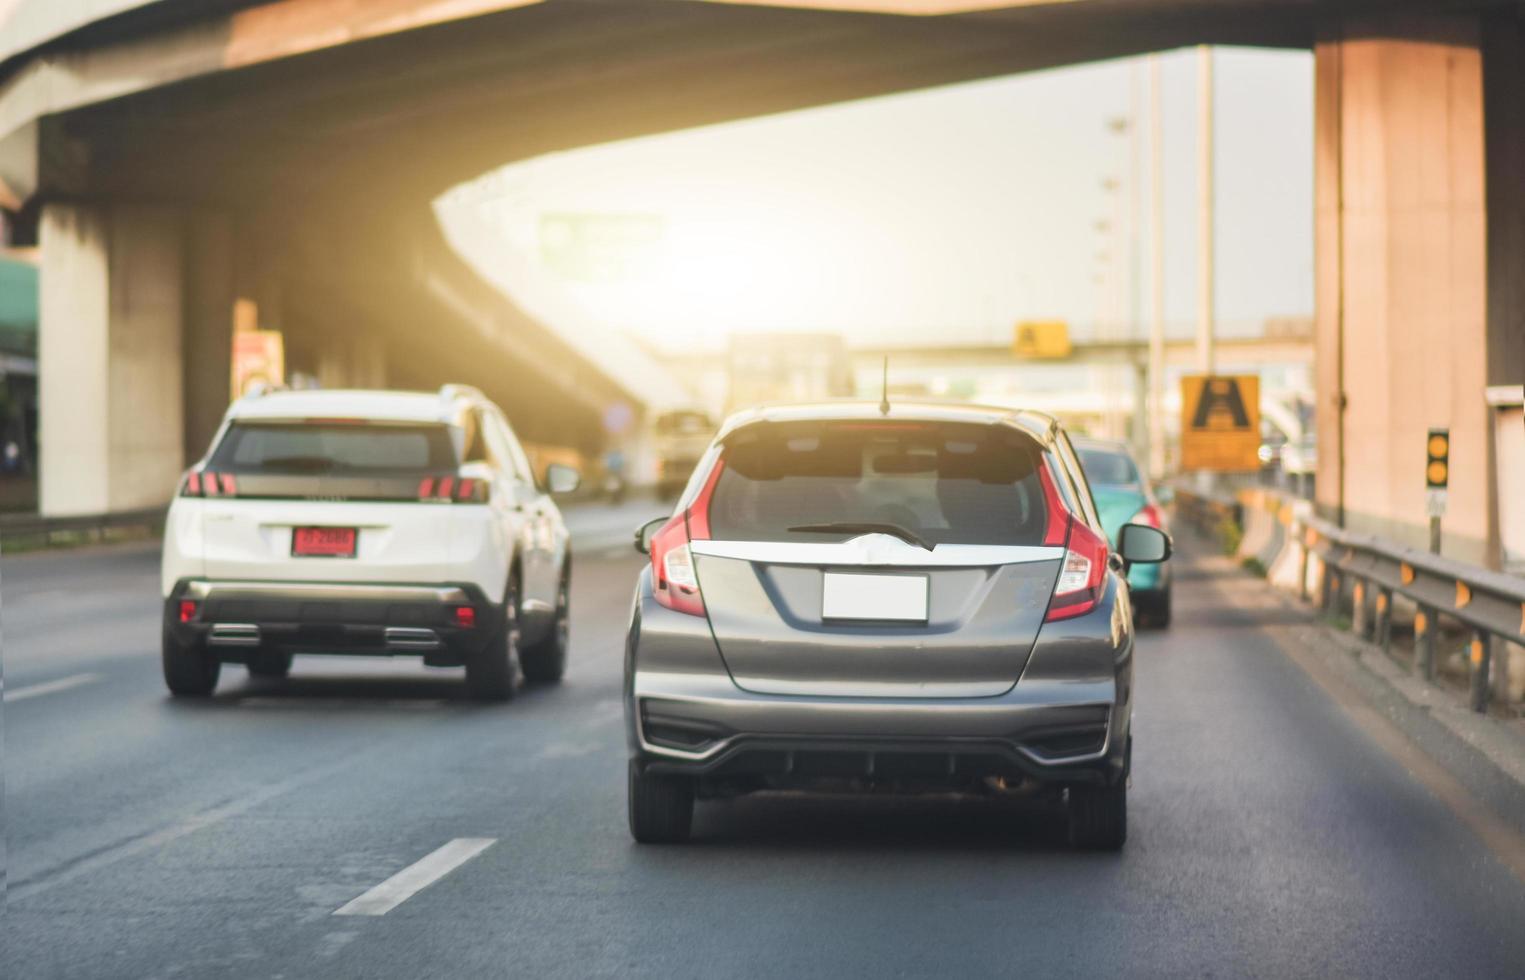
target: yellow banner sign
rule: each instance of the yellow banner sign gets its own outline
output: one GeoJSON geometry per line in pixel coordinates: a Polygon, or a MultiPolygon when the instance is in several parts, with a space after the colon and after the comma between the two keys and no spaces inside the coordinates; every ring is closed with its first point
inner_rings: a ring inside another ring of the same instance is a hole
{"type": "Polygon", "coordinates": [[[1185,470],[1236,471],[1254,471],[1260,468],[1259,450],[1260,443],[1259,377],[1254,375],[1228,376],[1191,375],[1182,377],[1181,469],[1185,470]]]}
{"type": "Polygon", "coordinates": [[[246,394],[257,381],[272,386],[284,384],[284,350],[282,333],[272,330],[240,330],[234,332],[232,350],[232,395],[235,400],[246,394]]]}
{"type": "Polygon", "coordinates": [[[1013,351],[1018,357],[1041,359],[1058,359],[1070,357],[1072,349],[1066,321],[1023,321],[1016,325],[1013,338],[1013,351]]]}

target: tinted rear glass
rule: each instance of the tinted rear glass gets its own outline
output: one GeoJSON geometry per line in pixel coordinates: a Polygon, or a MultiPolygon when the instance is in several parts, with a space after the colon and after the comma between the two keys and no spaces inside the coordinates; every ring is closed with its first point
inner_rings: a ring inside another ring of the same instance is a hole
{"type": "Polygon", "coordinates": [[[1127,454],[1113,450],[1077,447],[1076,451],[1087,479],[1091,484],[1106,485],[1136,485],[1139,481],[1139,473],[1131,458],[1127,454]]]}
{"type": "Polygon", "coordinates": [[[1030,439],[1005,427],[965,424],[913,425],[886,423],[761,425],[737,434],[723,449],[724,466],[709,508],[711,537],[724,540],[799,541],[841,541],[859,534],[790,531],[801,525],[847,522],[895,523],[932,543],[1027,545],[1042,542],[1047,517],[1042,490],[1035,468],[1039,452],[1030,439]]]}
{"type": "Polygon", "coordinates": [[[210,469],[239,473],[374,475],[453,470],[457,464],[455,449],[447,426],[441,425],[316,423],[236,423],[231,426],[210,461],[210,469]]]}

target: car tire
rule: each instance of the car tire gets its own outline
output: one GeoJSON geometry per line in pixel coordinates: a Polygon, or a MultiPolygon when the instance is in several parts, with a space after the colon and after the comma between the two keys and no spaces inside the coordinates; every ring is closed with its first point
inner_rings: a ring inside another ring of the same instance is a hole
{"type": "Polygon", "coordinates": [[[1077,847],[1093,850],[1119,850],[1124,846],[1127,836],[1127,778],[1121,777],[1111,784],[1103,786],[1089,785],[1072,786],[1068,792],[1068,827],[1070,843],[1077,847]]]}
{"type": "Polygon", "coordinates": [[[511,700],[516,693],[519,662],[519,593],[517,577],[510,582],[503,604],[503,617],[496,633],[489,640],[482,650],[468,658],[466,664],[466,685],[469,695],[476,700],[501,702],[511,700]]]}
{"type": "Polygon", "coordinates": [[[219,679],[221,667],[220,661],[210,655],[198,644],[186,644],[176,638],[167,627],[162,633],[161,656],[163,674],[166,685],[173,696],[184,698],[204,698],[211,695],[219,679]]]}
{"type": "Polygon", "coordinates": [[[262,651],[251,655],[246,664],[249,674],[254,677],[277,679],[285,678],[289,674],[293,659],[293,654],[271,651],[262,651]]]}
{"type": "Polygon", "coordinates": [[[569,649],[570,609],[570,568],[563,572],[558,589],[553,621],[549,634],[532,646],[520,651],[520,660],[526,681],[535,684],[556,684],[563,678],[569,649]]]}
{"type": "Polygon", "coordinates": [[[1169,591],[1139,594],[1136,601],[1136,619],[1139,626],[1154,629],[1167,629],[1171,621],[1171,596],[1169,591]]]}
{"type": "Polygon", "coordinates": [[[1154,605],[1153,614],[1153,624],[1156,628],[1165,629],[1170,626],[1172,617],[1171,604],[1171,594],[1168,590],[1163,592],[1154,605]]]}
{"type": "Polygon", "coordinates": [[[693,782],[688,778],[644,772],[634,760],[629,763],[628,786],[628,818],[631,835],[638,843],[680,843],[688,840],[691,829],[695,795],[693,782]]]}

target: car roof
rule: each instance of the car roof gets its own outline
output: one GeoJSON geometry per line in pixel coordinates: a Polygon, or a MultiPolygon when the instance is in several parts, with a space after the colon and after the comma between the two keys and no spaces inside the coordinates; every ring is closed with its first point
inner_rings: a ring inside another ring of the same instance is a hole
{"type": "Polygon", "coordinates": [[[1133,455],[1131,447],[1125,441],[1087,437],[1072,437],[1072,444],[1077,450],[1082,448],[1107,451],[1125,455],[1131,459],[1133,455]]]}
{"type": "Polygon", "coordinates": [[[723,423],[716,440],[722,441],[740,429],[756,424],[819,421],[877,421],[956,422],[980,424],[1005,424],[1022,430],[1044,444],[1050,439],[1057,423],[1053,417],[1040,412],[959,402],[939,402],[927,400],[891,402],[886,412],[878,402],[851,400],[755,407],[735,413],[723,423]]]}
{"type": "Polygon", "coordinates": [[[461,405],[456,398],[435,392],[414,392],[375,390],[282,390],[246,396],[233,403],[226,416],[231,420],[277,420],[303,418],[358,418],[420,423],[447,423],[455,420],[461,405]]]}

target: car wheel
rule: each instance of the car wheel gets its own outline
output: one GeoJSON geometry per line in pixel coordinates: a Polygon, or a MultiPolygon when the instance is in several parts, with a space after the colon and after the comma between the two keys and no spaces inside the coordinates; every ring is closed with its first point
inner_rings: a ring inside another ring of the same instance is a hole
{"type": "Polygon", "coordinates": [[[525,679],[529,682],[539,684],[551,684],[559,682],[564,674],[568,653],[570,616],[569,599],[570,571],[564,573],[558,588],[553,624],[547,635],[537,643],[521,651],[520,658],[525,679]]]}
{"type": "Polygon", "coordinates": [[[468,658],[466,664],[466,685],[471,697],[485,701],[506,701],[512,699],[516,692],[520,633],[518,608],[519,604],[517,579],[512,579],[503,603],[504,614],[498,631],[480,652],[468,658]]]}
{"type": "Polygon", "coordinates": [[[1135,598],[1136,623],[1141,627],[1156,629],[1164,629],[1169,627],[1171,619],[1171,603],[1169,591],[1142,593],[1135,598]]]}
{"type": "Polygon", "coordinates": [[[209,696],[215,688],[220,674],[221,663],[196,644],[186,644],[177,639],[170,630],[165,629],[162,634],[162,666],[164,679],[171,694],[177,697],[200,698],[209,696]]]}
{"type": "Polygon", "coordinates": [[[1105,786],[1081,785],[1071,787],[1068,792],[1068,810],[1069,838],[1072,845],[1092,850],[1120,850],[1127,839],[1127,778],[1118,778],[1113,784],[1105,786]]]}
{"type": "Polygon", "coordinates": [[[289,653],[264,651],[252,655],[247,662],[246,666],[250,675],[255,677],[276,679],[285,678],[289,673],[293,660],[293,655],[289,653]]]}
{"type": "Polygon", "coordinates": [[[1170,626],[1172,617],[1171,606],[1171,593],[1167,590],[1161,594],[1153,609],[1153,623],[1157,628],[1164,629],[1170,626]]]}
{"type": "Polygon", "coordinates": [[[643,772],[633,759],[629,764],[628,789],[628,818],[631,835],[638,843],[681,843],[688,839],[691,828],[695,794],[692,780],[682,777],[643,772]]]}

